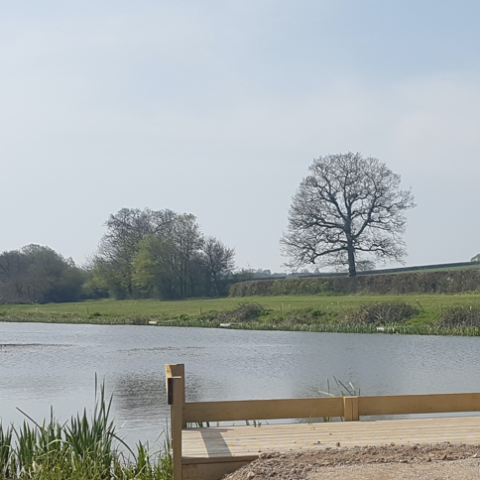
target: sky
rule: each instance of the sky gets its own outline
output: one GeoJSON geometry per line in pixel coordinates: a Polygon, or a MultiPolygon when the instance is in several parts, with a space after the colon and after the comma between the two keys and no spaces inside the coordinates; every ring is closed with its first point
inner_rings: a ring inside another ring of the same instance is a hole
{"type": "Polygon", "coordinates": [[[0,1],[0,252],[33,243],[48,246],[82,266],[95,251],[109,215],[123,208],[167,209],[196,216],[203,232],[235,248],[237,267],[285,271],[278,241],[287,228],[290,202],[314,158],[351,151],[378,158],[402,178],[402,188],[413,190],[417,207],[408,212],[406,266],[468,261],[480,251],[478,207],[480,171],[480,2],[476,0],[274,0],[101,0],[6,1],[0,1]]]}

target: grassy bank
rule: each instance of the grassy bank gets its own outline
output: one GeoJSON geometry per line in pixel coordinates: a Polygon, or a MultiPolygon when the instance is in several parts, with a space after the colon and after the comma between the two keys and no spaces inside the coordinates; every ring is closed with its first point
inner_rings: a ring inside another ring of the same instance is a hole
{"type": "Polygon", "coordinates": [[[185,300],[181,301],[155,301],[151,300],[127,301],[104,300],[73,303],[38,305],[0,305],[0,321],[111,324],[130,324],[147,325],[154,321],[156,325],[177,326],[216,327],[227,324],[229,328],[275,330],[321,331],[334,332],[376,332],[386,326],[395,328],[383,328],[385,333],[478,335],[480,327],[480,294],[475,293],[466,294],[408,295],[298,295],[283,296],[185,300]],[[397,318],[393,312],[398,310],[397,304],[409,305],[408,312],[397,318]]]}

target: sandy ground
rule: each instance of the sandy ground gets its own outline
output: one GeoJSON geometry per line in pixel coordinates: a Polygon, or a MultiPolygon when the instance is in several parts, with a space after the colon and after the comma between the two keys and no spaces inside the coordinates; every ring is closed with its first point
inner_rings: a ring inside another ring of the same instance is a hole
{"type": "Polygon", "coordinates": [[[342,447],[290,454],[272,453],[263,453],[259,459],[229,475],[225,476],[223,480],[298,480],[302,479],[315,480],[332,479],[337,480],[411,480],[415,479],[436,480],[461,480],[480,479],[480,445],[465,445],[445,443],[439,444],[399,445],[355,447],[350,448],[342,447]]]}

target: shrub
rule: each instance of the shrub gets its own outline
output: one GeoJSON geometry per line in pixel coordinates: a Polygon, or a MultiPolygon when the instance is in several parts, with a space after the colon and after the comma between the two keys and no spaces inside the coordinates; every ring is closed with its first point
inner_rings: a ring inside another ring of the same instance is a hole
{"type": "Polygon", "coordinates": [[[379,325],[404,323],[419,313],[419,310],[412,306],[403,302],[382,302],[380,303],[366,304],[346,312],[344,318],[340,321],[345,324],[370,325],[379,325]]]}
{"type": "Polygon", "coordinates": [[[219,312],[215,312],[214,319],[223,322],[233,323],[246,322],[256,320],[268,311],[260,304],[255,302],[242,302],[233,310],[219,312]]]}
{"type": "Polygon", "coordinates": [[[480,305],[474,305],[472,306],[454,306],[446,309],[441,315],[439,320],[441,325],[447,327],[459,326],[466,327],[480,327],[480,305]]]}
{"type": "Polygon", "coordinates": [[[133,317],[132,324],[135,325],[147,325],[149,322],[149,318],[144,316],[138,316],[134,318],[133,317]]]}
{"type": "Polygon", "coordinates": [[[229,296],[234,297],[241,297],[258,295],[262,296],[266,296],[271,295],[270,291],[273,284],[274,284],[274,280],[264,280],[260,281],[247,281],[234,284],[230,287],[229,292],[229,296]]]}
{"type": "Polygon", "coordinates": [[[270,280],[261,280],[237,283],[231,287],[229,295],[233,297],[283,295],[333,294],[394,294],[421,293],[429,294],[436,293],[449,293],[472,292],[480,290],[480,269],[469,269],[471,270],[447,271],[420,271],[400,273],[360,275],[356,277],[336,276],[326,277],[293,278],[270,280]]]}

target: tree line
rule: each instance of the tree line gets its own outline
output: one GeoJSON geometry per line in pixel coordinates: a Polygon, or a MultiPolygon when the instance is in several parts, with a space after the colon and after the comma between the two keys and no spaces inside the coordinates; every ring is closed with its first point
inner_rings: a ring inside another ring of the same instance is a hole
{"type": "MultiPolygon", "coordinates": [[[[226,295],[229,287],[233,282],[251,278],[253,271],[234,272],[234,250],[215,238],[202,233],[194,215],[176,213],[170,210],[133,209],[123,208],[105,222],[106,231],[88,267],[81,269],[49,248],[33,245],[0,254],[0,302],[9,303],[63,301],[85,298],[113,297],[118,299],[141,298],[171,299],[226,295]]],[[[339,271],[348,271],[348,276],[355,277],[358,271],[374,269],[377,262],[395,261],[403,263],[406,252],[402,236],[406,227],[406,211],[415,206],[412,191],[400,189],[400,177],[377,159],[350,152],[346,154],[329,155],[315,159],[309,168],[310,174],[302,180],[290,207],[287,231],[280,240],[282,253],[291,260],[286,265],[294,269],[309,265],[333,267],[339,271]]]]}
{"type": "Polygon", "coordinates": [[[234,282],[249,278],[250,272],[243,270],[235,272],[234,249],[225,245],[215,237],[203,235],[193,214],[179,214],[167,209],[161,210],[123,208],[110,216],[105,223],[106,231],[88,265],[81,268],[48,247],[36,245],[28,245],[18,250],[6,251],[0,254],[0,303],[38,303],[75,301],[84,299],[112,297],[118,299],[148,298],[165,300],[207,296],[214,297],[227,295],[229,286],[234,282]]]}
{"type": "Polygon", "coordinates": [[[83,286],[88,277],[88,272],[75,266],[73,260],[65,258],[48,247],[31,244],[18,250],[7,251],[0,253],[0,303],[42,303],[75,301],[82,297],[83,286]]]}

